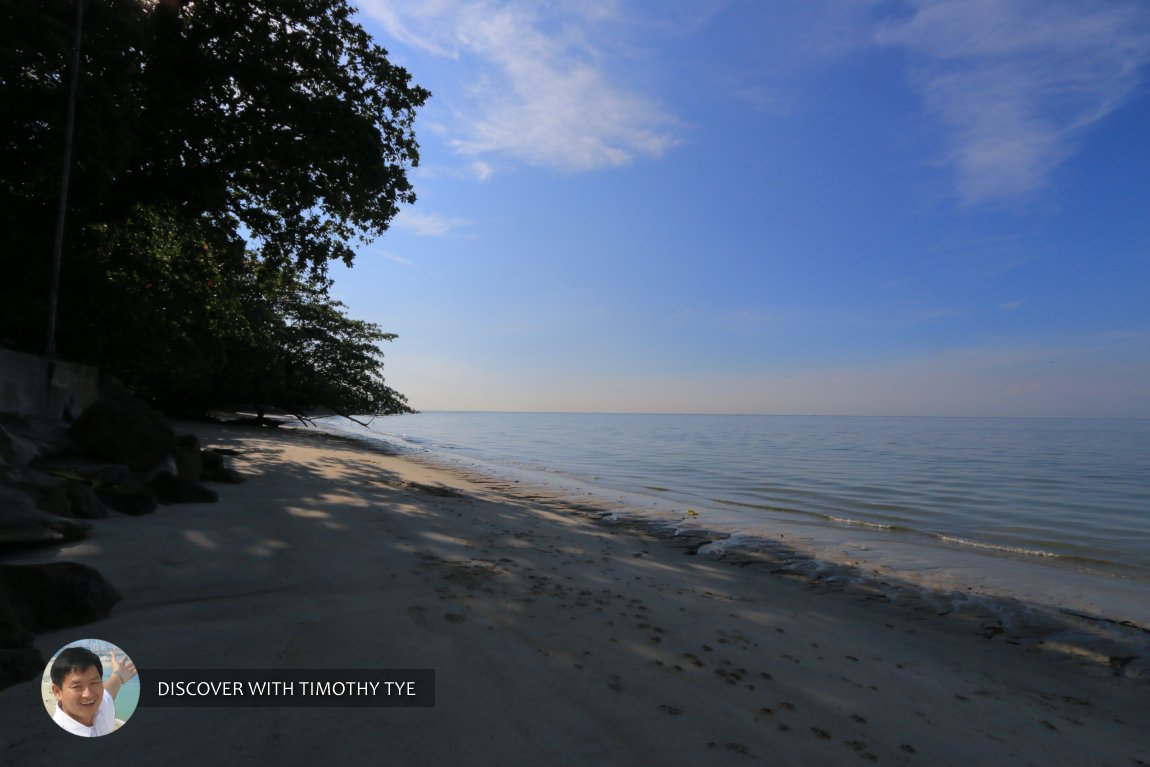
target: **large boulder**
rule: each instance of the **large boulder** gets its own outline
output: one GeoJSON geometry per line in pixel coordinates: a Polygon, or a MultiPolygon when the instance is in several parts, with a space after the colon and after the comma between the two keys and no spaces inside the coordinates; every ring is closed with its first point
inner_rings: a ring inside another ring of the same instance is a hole
{"type": "Polygon", "coordinates": [[[30,480],[42,484],[58,483],[62,494],[66,497],[70,516],[82,519],[107,518],[109,509],[136,516],[153,512],[156,506],[155,494],[140,473],[134,472],[123,464],[99,464],[86,459],[71,458],[67,460],[54,461],[50,466],[42,466],[40,471],[29,473],[30,480]]]}
{"type": "Polygon", "coordinates": [[[17,615],[11,596],[2,579],[0,579],[0,689],[22,682],[33,679],[42,672],[45,661],[33,644],[33,633],[22,623],[17,615]]]}
{"type": "Polygon", "coordinates": [[[185,477],[165,472],[160,472],[150,481],[150,487],[155,493],[160,503],[168,504],[181,503],[213,503],[218,501],[218,494],[214,491],[185,477]]]}
{"type": "MultiPolygon", "coordinates": [[[[122,464],[78,464],[73,462],[65,467],[56,467],[47,471],[72,479],[72,484],[86,486],[92,489],[91,498],[82,500],[74,499],[73,516],[85,516],[77,510],[77,501],[89,507],[92,500],[101,505],[105,516],[108,509],[135,516],[151,513],[156,510],[156,499],[154,491],[140,475],[122,464]]],[[[78,492],[89,493],[85,490],[78,492]]]]}
{"type": "Polygon", "coordinates": [[[0,578],[7,592],[13,614],[20,624],[30,631],[39,632],[89,623],[106,617],[111,609],[122,598],[119,593],[96,569],[77,563],[61,562],[35,565],[0,565],[0,578]]]}
{"type": "Polygon", "coordinates": [[[94,457],[126,465],[136,471],[148,471],[160,465],[170,455],[175,443],[175,433],[164,415],[140,400],[128,397],[116,399],[101,399],[90,405],[70,428],[68,433],[81,449],[94,457]]]}
{"type": "Polygon", "coordinates": [[[37,509],[31,497],[17,488],[0,485],[0,547],[7,545],[25,545],[69,542],[87,537],[92,526],[85,522],[52,515],[37,509]]]}
{"type": "Polygon", "coordinates": [[[140,516],[152,513],[156,510],[157,500],[155,493],[148,485],[138,481],[120,483],[111,487],[97,491],[98,499],[108,508],[130,516],[140,516]]]}
{"type": "Polygon", "coordinates": [[[107,518],[109,514],[108,509],[100,500],[92,486],[87,482],[67,481],[62,486],[70,507],[71,517],[79,519],[98,519],[107,518]]]}
{"type": "Polygon", "coordinates": [[[0,464],[6,461],[12,466],[25,466],[36,461],[49,458],[74,454],[78,448],[68,434],[65,425],[17,413],[0,411],[0,464]],[[14,450],[15,455],[8,453],[14,450]]]}
{"type": "Polygon", "coordinates": [[[26,466],[39,456],[41,450],[33,443],[12,432],[0,424],[0,466],[6,465],[12,467],[19,467],[26,466]]]}
{"type": "Polygon", "coordinates": [[[57,484],[41,484],[26,481],[16,483],[15,487],[29,496],[37,508],[47,513],[62,517],[71,517],[69,500],[64,490],[57,484]]]}
{"type": "Polygon", "coordinates": [[[36,565],[0,565],[0,689],[39,677],[46,662],[33,644],[34,634],[41,631],[69,627],[102,619],[122,597],[96,570],[84,565],[73,563],[53,563],[36,565]]]}

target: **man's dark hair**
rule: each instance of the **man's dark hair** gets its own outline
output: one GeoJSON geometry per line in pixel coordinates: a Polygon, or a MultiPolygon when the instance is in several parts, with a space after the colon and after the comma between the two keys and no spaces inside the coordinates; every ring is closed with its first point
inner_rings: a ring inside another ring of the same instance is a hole
{"type": "Polygon", "coordinates": [[[94,665],[102,679],[103,673],[102,663],[97,655],[88,649],[81,647],[69,647],[62,651],[57,657],[52,666],[50,674],[53,684],[59,687],[70,673],[81,673],[94,665]]]}

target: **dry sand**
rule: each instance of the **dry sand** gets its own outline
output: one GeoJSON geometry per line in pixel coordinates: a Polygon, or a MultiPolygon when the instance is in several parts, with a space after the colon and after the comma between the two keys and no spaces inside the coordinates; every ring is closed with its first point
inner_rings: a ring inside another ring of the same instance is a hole
{"type": "Polygon", "coordinates": [[[636,765],[722,764],[1135,765],[1150,763],[1150,683],[988,638],[960,621],[901,608],[853,591],[834,592],[754,568],[692,556],[664,540],[608,523],[550,500],[330,438],[195,425],[205,444],[241,448],[237,466],[252,476],[244,486],[222,486],[220,504],[163,507],[152,517],[101,520],[92,539],[55,551],[29,552],[6,561],[80,561],[97,567],[125,594],[110,619],[37,638],[44,655],[81,636],[107,639],[128,651],[145,677],[149,668],[435,668],[438,705],[428,709],[216,709],[140,708],[119,733],[89,741],[65,735],[45,715],[37,680],[0,692],[0,763],[36,767],[82,758],[85,764],[185,764],[636,765]]]}

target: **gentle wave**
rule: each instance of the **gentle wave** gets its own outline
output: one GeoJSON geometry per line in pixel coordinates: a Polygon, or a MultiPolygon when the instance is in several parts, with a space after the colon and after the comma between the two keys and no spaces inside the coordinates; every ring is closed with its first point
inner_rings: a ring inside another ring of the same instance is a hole
{"type": "Polygon", "coordinates": [[[936,536],[938,540],[946,543],[1018,555],[1061,559],[1065,556],[1057,553],[1014,546],[1009,546],[976,541],[954,536],[941,534],[936,536]]]}
{"type": "Polygon", "coordinates": [[[858,527],[877,530],[892,531],[908,531],[910,528],[888,524],[871,522],[828,515],[826,517],[829,521],[838,523],[853,527],[858,527]]]}
{"type": "Polygon", "coordinates": [[[873,418],[488,413],[430,413],[377,420],[372,428],[406,449],[440,454],[499,473],[517,472],[534,482],[585,487],[587,491],[667,513],[689,509],[750,535],[770,535],[781,525],[800,524],[804,533],[815,537],[819,527],[851,530],[908,545],[916,540],[928,557],[932,546],[1117,570],[1124,576],[1150,580],[1150,493],[1150,421],[1088,421],[1019,419],[873,418]]]}

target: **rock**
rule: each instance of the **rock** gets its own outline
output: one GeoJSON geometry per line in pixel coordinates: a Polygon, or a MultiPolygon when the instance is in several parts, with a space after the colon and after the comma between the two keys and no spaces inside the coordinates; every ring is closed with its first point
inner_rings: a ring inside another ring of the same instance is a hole
{"type": "MultiPolygon", "coordinates": [[[[27,481],[13,483],[21,490],[29,495],[40,510],[59,516],[80,519],[107,519],[109,512],[96,488],[114,497],[125,496],[143,496],[151,501],[151,507],[154,511],[154,498],[148,486],[138,480],[126,466],[115,466],[76,467],[65,469],[53,467],[41,472],[29,472],[27,481]]],[[[138,508],[142,509],[144,505],[129,498],[128,505],[129,513],[138,508]]],[[[148,511],[135,511],[136,516],[148,511]]]]}
{"type": "MultiPolygon", "coordinates": [[[[0,426],[10,437],[22,443],[26,452],[25,460],[18,460],[16,465],[25,465],[37,459],[42,459],[71,454],[77,452],[77,446],[68,435],[66,427],[60,424],[11,412],[2,412],[0,416],[0,426]]],[[[5,440],[0,436],[0,444],[5,440]]]]}
{"type": "Polygon", "coordinates": [[[98,458],[125,464],[134,470],[147,471],[157,466],[170,454],[175,442],[174,431],[162,413],[152,409],[141,400],[126,398],[121,400],[101,399],[89,406],[67,432],[81,449],[98,458]]]}
{"type": "Polygon", "coordinates": [[[202,481],[209,481],[236,484],[244,483],[244,478],[240,473],[226,465],[224,454],[211,450],[203,450],[202,455],[203,468],[202,481]]]}
{"type": "Polygon", "coordinates": [[[0,578],[8,595],[13,614],[20,625],[33,632],[37,632],[74,626],[102,619],[121,598],[119,592],[108,583],[99,572],[88,566],[76,563],[65,562],[33,565],[0,565],[0,578]]]}
{"type": "Polygon", "coordinates": [[[10,646],[0,645],[0,690],[12,685],[31,680],[41,675],[46,662],[39,652],[30,642],[16,646],[10,646]]]}
{"type": "Polygon", "coordinates": [[[109,517],[108,508],[102,503],[91,485],[84,482],[69,481],[62,484],[70,506],[70,517],[78,519],[100,519],[109,517]]]}
{"type": "Polygon", "coordinates": [[[140,402],[119,379],[114,376],[104,374],[99,377],[97,387],[97,391],[99,399],[109,400],[117,403],[128,404],[140,402]]]}
{"type": "Polygon", "coordinates": [[[150,482],[156,475],[163,473],[178,474],[178,466],[176,461],[172,454],[168,454],[161,462],[161,463],[150,471],[145,473],[145,480],[150,482]]]}
{"type": "Polygon", "coordinates": [[[42,671],[46,662],[33,645],[33,633],[20,622],[8,590],[0,579],[0,690],[12,685],[36,678],[42,671]]]}
{"type": "Polygon", "coordinates": [[[114,604],[120,600],[120,595],[95,569],[75,563],[54,563],[37,565],[0,565],[0,689],[40,677],[46,662],[32,643],[36,632],[79,625],[104,618],[114,604]]]}
{"type": "Polygon", "coordinates": [[[160,473],[155,476],[150,485],[160,502],[165,504],[180,503],[213,503],[218,501],[218,494],[214,491],[184,477],[167,473],[160,473]]]}
{"type": "Polygon", "coordinates": [[[120,485],[107,489],[97,490],[96,494],[100,502],[110,509],[131,516],[140,516],[152,513],[156,510],[157,500],[154,492],[146,485],[141,483],[133,485],[120,485]]]}
{"type": "Polygon", "coordinates": [[[202,478],[203,472],[203,459],[201,455],[201,447],[199,439],[195,435],[189,434],[180,437],[176,440],[172,455],[175,461],[177,476],[198,483],[202,478]]]}
{"type": "Polygon", "coordinates": [[[29,496],[16,488],[0,485],[0,546],[11,545],[24,545],[68,542],[85,538],[92,526],[85,522],[53,516],[37,509],[29,496]]]}
{"type": "MultiPolygon", "coordinates": [[[[37,507],[44,511],[60,516],[81,519],[99,519],[108,517],[108,511],[99,500],[94,490],[97,480],[85,476],[85,472],[93,472],[100,468],[89,465],[77,465],[74,460],[64,465],[41,466],[38,470],[27,469],[21,472],[19,479],[15,478],[3,483],[20,489],[30,496],[37,507]]],[[[122,467],[124,472],[129,471],[122,467]]]]}
{"type": "Polygon", "coordinates": [[[155,494],[148,484],[141,480],[125,465],[108,465],[80,467],[75,470],[76,474],[85,478],[93,484],[97,499],[109,509],[133,516],[138,516],[154,512],[156,507],[156,499],[155,494]]]}
{"type": "Polygon", "coordinates": [[[33,482],[17,482],[15,487],[25,493],[32,499],[35,506],[40,510],[59,517],[71,517],[71,509],[67,493],[57,484],[41,484],[33,482]]]}
{"type": "Polygon", "coordinates": [[[6,465],[12,467],[21,467],[26,466],[38,457],[40,453],[39,448],[30,441],[10,432],[4,426],[0,425],[0,465],[6,465]]]}

